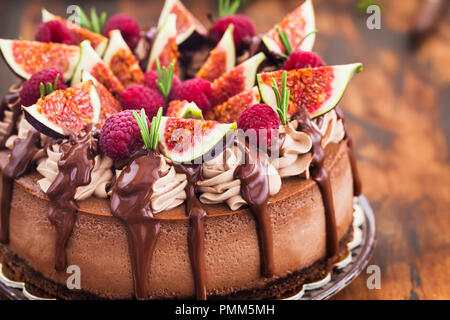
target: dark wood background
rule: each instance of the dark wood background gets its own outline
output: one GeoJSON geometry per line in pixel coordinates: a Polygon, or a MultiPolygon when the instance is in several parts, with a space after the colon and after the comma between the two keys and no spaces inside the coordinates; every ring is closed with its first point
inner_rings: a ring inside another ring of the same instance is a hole
{"type": "MultiPolygon", "coordinates": [[[[376,214],[378,243],[371,264],[381,267],[381,290],[369,290],[365,284],[369,275],[364,272],[351,284],[334,298],[338,299],[450,299],[450,170],[449,157],[450,135],[450,11],[445,11],[435,30],[416,49],[412,48],[409,35],[415,24],[424,0],[399,0],[381,1],[383,6],[381,30],[369,30],[366,26],[367,16],[357,9],[358,0],[314,0],[318,33],[315,49],[328,64],[342,64],[360,61],[364,63],[364,71],[353,79],[343,99],[342,104],[355,142],[364,191],[371,203],[376,214]]],[[[87,9],[93,4],[100,10],[106,10],[110,15],[119,11],[134,16],[143,27],[156,24],[164,0],[72,1],[37,1],[15,0],[0,2],[0,37],[32,39],[40,19],[40,8],[45,7],[53,12],[63,16],[69,4],[78,4],[87,9]]],[[[262,34],[303,1],[251,0],[241,11],[251,16],[262,34]]],[[[216,12],[215,0],[183,0],[193,13],[207,24],[206,11],[216,12]]],[[[0,96],[4,94],[15,79],[4,63],[0,63],[0,96]]]]}

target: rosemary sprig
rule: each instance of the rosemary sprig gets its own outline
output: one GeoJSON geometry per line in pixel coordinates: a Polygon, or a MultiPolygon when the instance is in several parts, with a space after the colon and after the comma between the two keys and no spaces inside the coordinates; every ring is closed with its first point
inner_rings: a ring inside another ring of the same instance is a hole
{"type": "Polygon", "coordinates": [[[272,88],[275,94],[276,99],[278,108],[276,110],[279,116],[280,120],[283,125],[286,125],[288,117],[287,114],[288,107],[290,95],[290,91],[287,87],[287,73],[285,70],[282,75],[281,92],[280,94],[280,92],[277,84],[275,79],[273,77],[272,79],[273,85],[272,83],[272,88]]]}
{"type": "Polygon", "coordinates": [[[229,0],[219,0],[218,7],[219,18],[220,17],[222,17],[235,14],[239,7],[242,1],[238,0],[233,0],[232,2],[229,0]]]}
{"type": "Polygon", "coordinates": [[[287,58],[293,52],[288,35],[287,35],[286,31],[282,30],[277,24],[276,29],[277,31],[281,41],[286,50],[287,54],[287,55],[283,53],[279,54],[284,58],[287,58]]]}
{"type": "Polygon", "coordinates": [[[49,82],[48,81],[45,85],[42,81],[40,84],[40,97],[42,98],[51,93],[57,90],[57,87],[60,74],[57,74],[57,75],[53,84],[49,82]]]}
{"type": "Polygon", "coordinates": [[[168,68],[165,67],[161,67],[160,62],[158,57],[156,60],[156,64],[158,77],[157,84],[160,91],[166,99],[167,99],[170,93],[172,86],[173,76],[174,72],[175,60],[170,64],[168,68]]]}
{"type": "Polygon", "coordinates": [[[163,109],[161,106],[158,111],[156,116],[152,118],[151,126],[149,131],[145,110],[142,107],[140,116],[137,111],[133,110],[133,114],[136,121],[138,123],[145,147],[148,150],[156,150],[158,143],[159,137],[159,133],[158,133],[161,121],[163,109]]]}
{"type": "Polygon", "coordinates": [[[151,139],[152,143],[152,149],[155,150],[156,150],[158,144],[159,138],[159,128],[160,126],[163,109],[161,106],[158,110],[157,115],[154,117],[152,119],[150,134],[151,139]]]}
{"type": "Polygon", "coordinates": [[[79,7],[80,18],[80,22],[81,26],[82,27],[94,32],[97,33],[101,34],[105,23],[107,18],[107,13],[103,11],[99,17],[98,15],[95,8],[91,8],[90,13],[90,20],[84,11],[79,7]]]}

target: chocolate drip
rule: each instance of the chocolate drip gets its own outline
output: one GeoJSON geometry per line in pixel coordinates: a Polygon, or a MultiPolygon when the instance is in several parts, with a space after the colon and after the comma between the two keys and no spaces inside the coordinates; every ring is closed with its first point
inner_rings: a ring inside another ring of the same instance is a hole
{"type": "Polygon", "coordinates": [[[344,137],[344,141],[346,141],[347,145],[347,150],[351,165],[352,174],[353,178],[353,188],[354,196],[359,196],[361,193],[362,187],[360,178],[357,166],[356,158],[353,145],[353,141],[350,135],[349,136],[347,125],[345,121],[343,111],[338,107],[334,108],[339,119],[341,119],[343,124],[345,133],[344,137]]]}
{"type": "Polygon", "coordinates": [[[234,173],[235,178],[240,179],[241,183],[240,189],[242,197],[247,203],[256,221],[257,229],[261,252],[261,272],[264,277],[272,277],[274,273],[273,240],[270,217],[267,209],[268,199],[270,193],[268,175],[268,159],[267,155],[252,148],[247,144],[239,140],[235,140],[237,145],[245,155],[245,162],[237,167],[234,173]]]}
{"type": "Polygon", "coordinates": [[[5,244],[9,242],[9,226],[10,208],[12,197],[13,183],[14,179],[18,179],[30,169],[33,158],[40,149],[40,133],[33,129],[32,128],[25,139],[16,139],[14,142],[14,147],[11,153],[9,161],[3,171],[2,181],[1,210],[0,215],[1,213],[0,236],[0,242],[5,244]]]}
{"type": "Polygon", "coordinates": [[[4,149],[6,142],[9,137],[17,132],[17,127],[16,125],[18,121],[19,117],[21,113],[21,104],[19,94],[22,87],[21,82],[10,87],[8,94],[4,97],[0,105],[0,121],[4,120],[6,110],[11,110],[13,113],[11,122],[6,129],[6,132],[0,135],[0,149],[4,149]]]}
{"type": "Polygon", "coordinates": [[[324,161],[325,153],[321,143],[322,143],[322,135],[313,123],[306,108],[302,108],[297,111],[297,113],[292,117],[299,122],[298,129],[310,135],[312,142],[312,146],[311,150],[312,154],[312,159],[310,171],[312,179],[316,181],[322,196],[325,211],[326,227],[326,251],[327,257],[333,257],[339,252],[339,242],[337,233],[337,229],[335,211],[333,197],[329,175],[324,166],[324,161]]]}
{"type": "Polygon", "coordinates": [[[176,172],[185,174],[187,178],[187,183],[185,190],[187,196],[186,205],[188,215],[190,219],[189,242],[189,254],[194,276],[196,295],[197,300],[206,300],[206,268],[204,246],[204,239],[205,235],[204,226],[204,220],[207,215],[207,213],[196,196],[195,191],[195,185],[201,178],[202,165],[174,164],[176,172]]]}
{"type": "Polygon", "coordinates": [[[78,187],[88,185],[91,181],[91,173],[95,165],[94,154],[97,148],[97,139],[93,137],[93,131],[80,138],[71,136],[70,140],[61,145],[62,156],[58,163],[58,173],[55,179],[47,191],[47,195],[51,201],[51,206],[49,212],[49,219],[54,226],[57,234],[55,250],[55,269],[58,271],[64,271],[67,265],[67,259],[65,250],[69,238],[73,230],[76,219],[76,214],[78,207],[74,199],[75,194],[78,187]]]}
{"type": "Polygon", "coordinates": [[[122,221],[126,228],[127,232],[135,293],[137,299],[145,299],[148,294],[148,278],[153,254],[158,236],[160,232],[160,223],[154,218],[151,206],[151,196],[153,192],[153,184],[160,178],[161,157],[154,152],[149,152],[148,154],[135,158],[122,172],[113,188],[111,198],[110,205],[113,216],[122,221]]]}

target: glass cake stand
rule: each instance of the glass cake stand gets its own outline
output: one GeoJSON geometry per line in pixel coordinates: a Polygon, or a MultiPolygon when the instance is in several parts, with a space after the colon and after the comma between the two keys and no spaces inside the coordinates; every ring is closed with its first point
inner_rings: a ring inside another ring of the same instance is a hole
{"type": "MultiPolygon", "coordinates": [[[[363,195],[354,198],[353,239],[347,245],[350,253],[342,260],[334,265],[333,269],[324,279],[311,283],[305,284],[300,292],[283,300],[319,300],[328,299],[348,285],[354,279],[359,275],[366,266],[372,255],[375,246],[376,238],[376,230],[374,214],[366,197],[363,195]]],[[[31,294],[26,288],[26,284],[8,279],[3,273],[0,265],[0,293],[12,300],[48,300],[31,294]]]]}

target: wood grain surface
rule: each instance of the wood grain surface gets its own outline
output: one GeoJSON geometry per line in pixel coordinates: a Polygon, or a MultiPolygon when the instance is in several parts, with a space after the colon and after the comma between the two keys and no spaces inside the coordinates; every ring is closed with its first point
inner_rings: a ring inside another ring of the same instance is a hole
{"type": "MultiPolygon", "coordinates": [[[[366,26],[367,15],[357,9],[358,0],[314,0],[318,32],[315,49],[328,64],[343,64],[359,61],[364,63],[364,71],[353,79],[341,103],[345,112],[355,142],[363,184],[363,192],[369,198],[377,218],[377,246],[371,264],[381,268],[381,289],[368,290],[366,283],[369,275],[364,272],[352,283],[335,297],[335,299],[450,299],[450,166],[449,162],[450,126],[450,12],[446,10],[434,31],[416,48],[412,47],[409,35],[422,11],[423,0],[402,0],[380,1],[383,7],[380,30],[369,30],[366,26]]],[[[105,10],[110,14],[121,12],[134,16],[143,27],[156,24],[164,0],[80,1],[37,1],[15,0],[0,2],[0,38],[15,38],[22,35],[25,39],[32,39],[40,19],[40,8],[44,7],[63,16],[68,5],[76,3],[87,9],[93,4],[100,10],[105,10]]],[[[250,15],[261,33],[267,30],[300,4],[301,0],[278,1],[274,0],[250,0],[241,12],[250,15]]],[[[183,0],[198,18],[207,24],[206,12],[216,12],[215,1],[197,0],[183,0]]],[[[0,96],[4,94],[15,79],[4,63],[0,63],[0,96]]]]}

